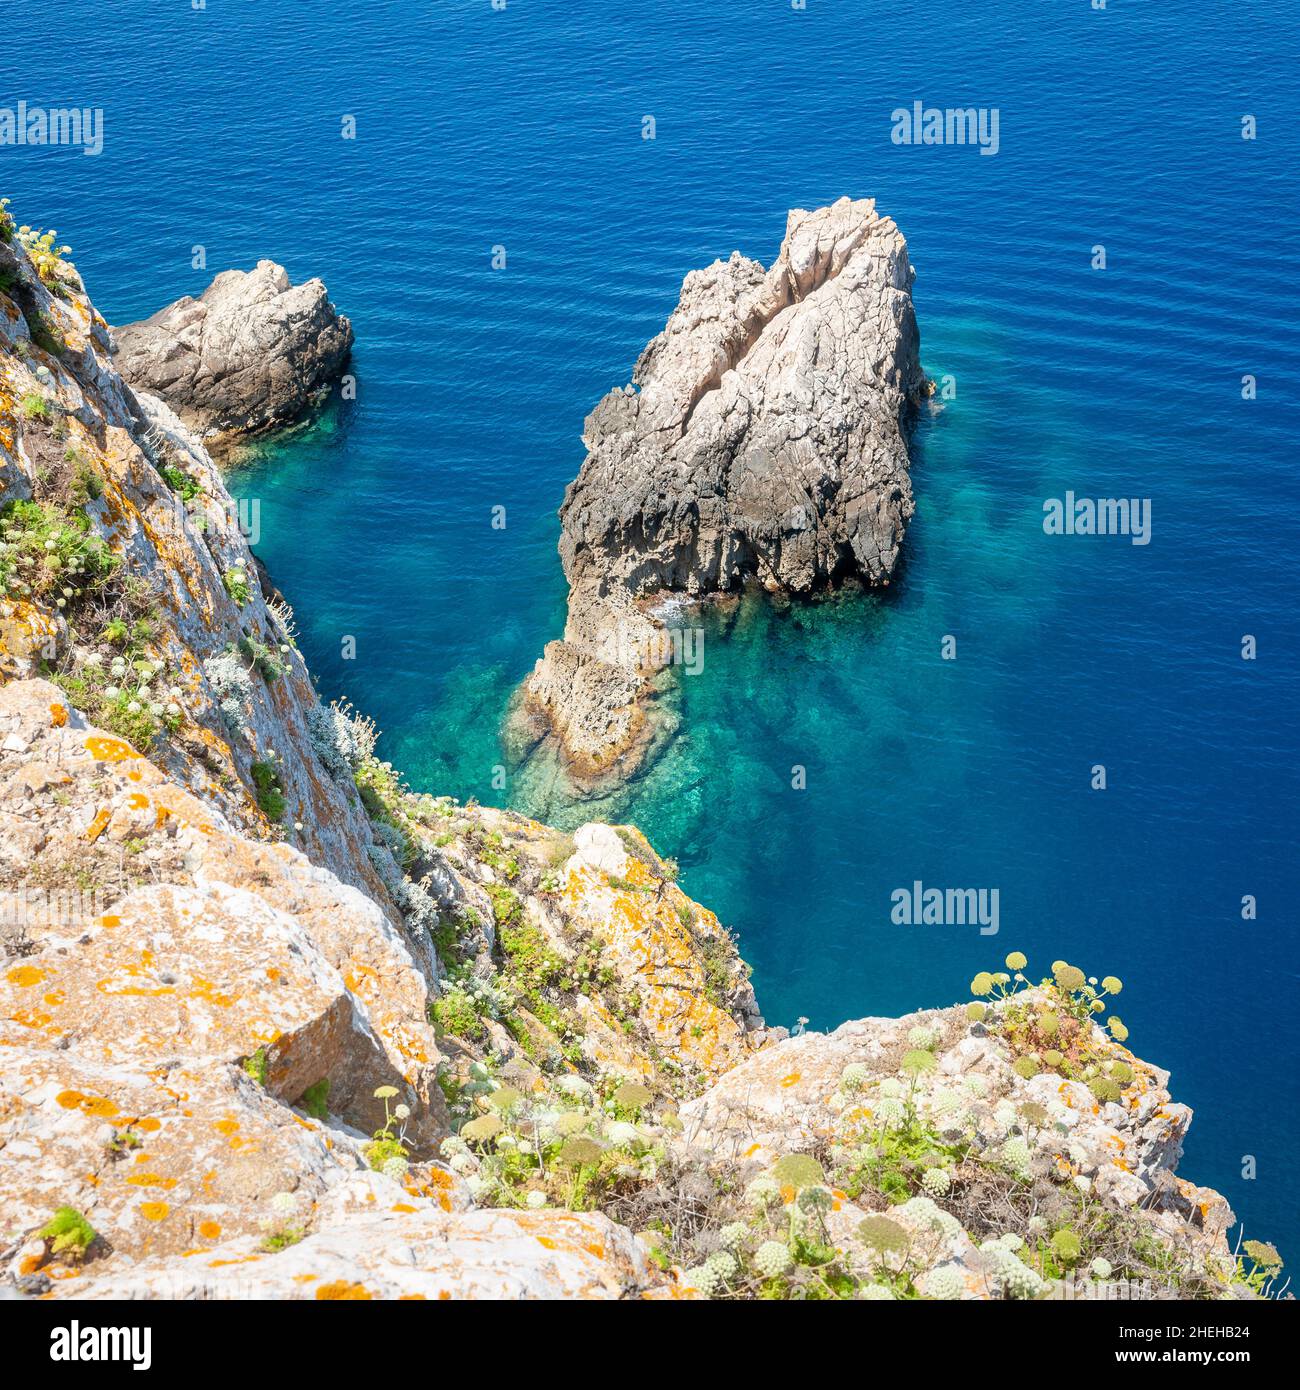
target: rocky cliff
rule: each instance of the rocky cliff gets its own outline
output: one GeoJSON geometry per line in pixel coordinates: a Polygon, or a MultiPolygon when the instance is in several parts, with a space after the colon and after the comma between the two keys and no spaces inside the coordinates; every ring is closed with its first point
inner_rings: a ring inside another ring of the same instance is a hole
{"type": "Polygon", "coordinates": [[[673,593],[698,598],[750,583],[803,595],[847,579],[885,585],[893,571],[913,504],[900,417],[924,386],[911,290],[913,275],[902,233],[868,201],[844,200],[813,212],[791,211],[779,254],[770,269],[737,254],[686,276],[677,308],[636,364],[632,385],[609,392],[585,421],[587,457],[563,500],[560,552],[571,593],[564,639],[550,643],[525,688],[523,713],[532,718],[534,737],[552,732],[578,779],[631,771],[656,731],[648,703],[655,673],[674,659],[655,604],[673,593]]]}
{"type": "Polygon", "coordinates": [[[1093,1020],[1120,984],[1095,985],[1063,962],[1031,986],[1018,959],[972,985],[982,1002],[795,1037],[765,1026],[730,935],[635,829],[591,824],[569,836],[514,814],[412,791],[374,752],[374,728],[349,709],[320,705],[293,641],[289,610],[265,593],[219,471],[171,408],[121,378],[107,331],[70,263],[0,223],[0,1280],[23,1295],[319,1298],[972,1298],[1093,1296],[1124,1279],[1148,1295],[1258,1293],[1276,1270],[1268,1246],[1241,1260],[1228,1250],[1224,1199],[1173,1176],[1190,1112],[1170,1100],[1166,1078],[1093,1020]]]}

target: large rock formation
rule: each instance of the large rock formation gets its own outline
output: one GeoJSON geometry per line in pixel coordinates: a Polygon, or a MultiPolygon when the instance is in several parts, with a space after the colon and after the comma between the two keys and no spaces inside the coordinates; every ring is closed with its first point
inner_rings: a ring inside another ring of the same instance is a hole
{"type": "Polygon", "coordinates": [[[677,309],[637,362],[632,385],[609,393],[587,419],[583,438],[589,452],[561,507],[561,557],[571,588],[564,640],[550,643],[526,686],[525,707],[554,731],[578,775],[631,769],[650,730],[643,705],[651,674],[675,656],[652,605],[666,594],[709,595],[753,579],[770,589],[805,595],[848,578],[879,585],[889,581],[913,506],[900,416],[923,385],[911,291],[913,276],[904,239],[892,220],[878,215],[873,201],[844,200],[813,212],[791,211],[779,256],[769,269],[738,254],[686,275],[677,309]]]}
{"type": "Polygon", "coordinates": [[[144,320],[114,328],[118,369],[129,384],[163,398],[189,428],[208,439],[248,435],[282,427],[298,419],[338,377],[351,352],[353,334],[349,319],[338,314],[319,278],[293,286],[283,266],[262,259],[251,272],[231,270],[220,273],[198,299],[186,295],[144,320]]]}

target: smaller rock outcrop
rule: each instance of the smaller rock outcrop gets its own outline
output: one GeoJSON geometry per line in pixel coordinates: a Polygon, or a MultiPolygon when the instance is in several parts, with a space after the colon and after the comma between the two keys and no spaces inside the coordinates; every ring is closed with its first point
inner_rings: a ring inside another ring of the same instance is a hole
{"type": "Polygon", "coordinates": [[[147,319],[115,328],[116,366],[130,385],[161,397],[187,426],[208,439],[261,433],[292,423],[313,405],[342,371],[354,342],[350,321],[336,311],[318,277],[295,286],[282,266],[264,259],[250,272],[231,270],[220,273],[198,299],[186,295],[147,319]]]}

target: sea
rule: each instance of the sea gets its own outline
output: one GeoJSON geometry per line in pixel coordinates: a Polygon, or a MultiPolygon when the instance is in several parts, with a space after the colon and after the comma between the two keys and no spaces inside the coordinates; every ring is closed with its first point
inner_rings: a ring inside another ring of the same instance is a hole
{"type": "Polygon", "coordinates": [[[1137,1054],[1169,1070],[1174,1097],[1195,1109],[1181,1172],[1226,1194],[1247,1234],[1298,1257],[1296,1032],[1300,486],[1296,446],[1300,305],[1300,7],[1278,0],[1173,5],[1144,0],[978,0],[905,7],[855,0],[504,0],[311,5],[290,0],[71,0],[57,8],[7,6],[0,104],[100,110],[103,149],[0,146],[0,189],[20,222],[55,228],[110,322],[139,319],[228,269],[275,258],[297,279],[320,276],[355,327],[355,401],[334,400],[314,424],[250,453],[231,485],[259,508],[258,551],[296,611],[299,640],[326,698],[348,698],[383,728],[380,749],[417,789],[510,806],[569,827],[594,817],[636,822],[737,935],[769,1023],[818,1028],[967,999],[971,975],[1023,950],[1035,975],[1060,958],[1124,982],[1115,1003],[1137,1054]],[[759,597],[674,620],[704,630],[703,668],[671,683],[677,737],[616,796],[584,801],[544,758],[518,764],[500,736],[510,699],[565,618],[557,507],[583,460],[582,420],[666,321],[687,272],[736,250],[770,264],[791,210],[848,196],[874,198],[909,240],[924,366],[939,389],[911,433],[916,515],[891,589],[796,603],[759,597]],[[896,922],[895,893],[915,886],[997,890],[997,926],[896,922]],[[1074,499],[1129,499],[1147,535],[1050,534],[1044,507],[1074,499]],[[898,113],[976,108],[997,143],[902,143],[898,113]]]}

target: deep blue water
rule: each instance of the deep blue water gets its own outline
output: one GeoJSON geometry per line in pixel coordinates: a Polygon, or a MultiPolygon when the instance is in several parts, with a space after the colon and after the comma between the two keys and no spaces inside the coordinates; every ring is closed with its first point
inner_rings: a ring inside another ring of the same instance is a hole
{"type": "Polygon", "coordinates": [[[735,926],[769,1019],[818,1025],[963,998],[972,973],[1020,947],[1040,969],[1059,956],[1126,981],[1120,1011],[1138,1053],[1172,1069],[1174,1094],[1197,1109],[1183,1172],[1224,1191],[1255,1234],[1295,1255],[1297,691],[1300,687],[1294,415],[1298,402],[1297,9],[1291,4],[991,3],[914,7],[835,2],[645,0],[632,7],[478,0],[333,6],[211,0],[206,10],[123,0],[8,13],[0,102],[104,107],[104,154],[0,148],[0,185],[21,220],[56,226],[109,320],[126,322],[263,255],[324,280],[356,326],[359,399],[237,477],[240,492],[262,499],[262,554],[297,609],[302,644],[326,695],[348,695],[385,728],[384,749],[419,787],[576,818],[533,778],[492,787],[505,701],[564,617],[555,509],[582,460],[581,419],[664,322],[685,272],[735,248],[770,262],[790,207],[874,195],[910,239],[925,367],[956,378],[957,398],[919,424],[913,453],[918,512],[891,596],[784,609],[749,602],[729,637],[711,628],[704,672],[679,688],[684,735],[615,808],[683,862],[685,885],[735,926]],[[1041,502],[1064,493],[1151,498],[1153,542],[1043,535],[1041,502]],[[913,883],[999,888],[1002,931],[891,925],[888,895],[913,883]],[[890,111],[913,103],[999,108],[1001,151],[891,145],[890,111]],[[1242,374],[1259,374],[1258,400],[1241,400],[1242,374]],[[1107,766],[1108,790],[1089,790],[1092,764],[1107,766]],[[1242,894],[1258,896],[1259,920],[1241,920],[1242,894]],[[1258,660],[1240,659],[1242,634],[1258,637],[1258,660]]]}

